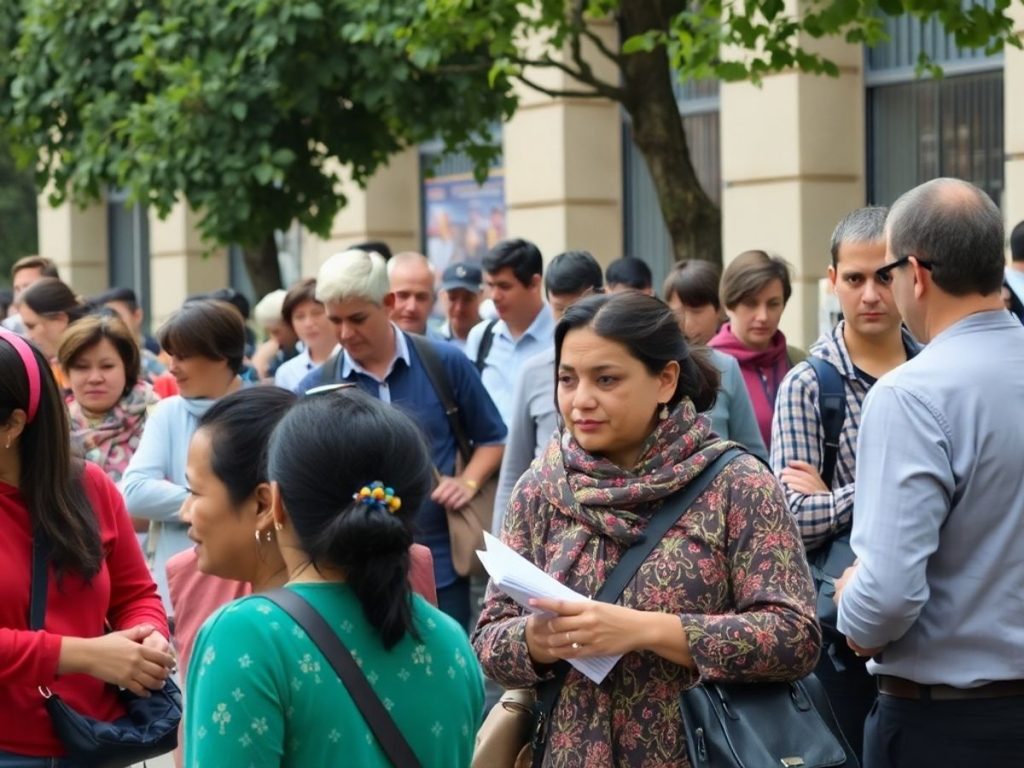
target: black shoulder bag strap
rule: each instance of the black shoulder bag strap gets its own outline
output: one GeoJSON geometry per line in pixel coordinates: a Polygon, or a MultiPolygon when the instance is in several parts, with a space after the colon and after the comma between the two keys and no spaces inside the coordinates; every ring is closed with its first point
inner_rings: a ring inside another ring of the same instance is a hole
{"type": "Polygon", "coordinates": [[[834,365],[818,357],[810,356],[806,360],[815,373],[819,384],[819,411],[824,434],[823,457],[821,471],[821,477],[827,487],[831,489],[837,463],[840,439],[845,418],[846,399],[845,386],[841,375],[834,365]]]}
{"type": "Polygon", "coordinates": [[[34,630],[43,629],[47,607],[49,544],[44,534],[36,528],[33,532],[32,545],[32,558],[30,590],[29,629],[34,630]]]}
{"type": "Polygon", "coordinates": [[[259,595],[274,603],[292,617],[300,627],[301,626],[328,661],[342,682],[394,768],[420,768],[421,764],[407,741],[391,717],[347,648],[317,610],[296,592],[281,588],[259,595]]]}
{"type": "Polygon", "coordinates": [[[319,369],[318,383],[317,386],[321,386],[336,383],[340,380],[340,376],[338,375],[340,359],[343,353],[341,350],[331,355],[319,369]]]}
{"type": "MultiPolygon", "coordinates": [[[[734,447],[727,450],[707,466],[681,490],[667,499],[650,520],[641,539],[632,544],[622,556],[595,596],[595,600],[610,603],[617,602],[625,588],[667,533],[705,490],[726,465],[746,451],[738,447],[734,447]]],[[[547,724],[556,705],[566,677],[571,667],[568,662],[563,661],[555,665],[555,676],[539,685],[537,696],[537,722],[533,742],[533,768],[540,768],[547,739],[547,724]]]]}
{"type": "Polygon", "coordinates": [[[415,334],[408,334],[426,373],[443,407],[450,424],[460,454],[464,463],[468,463],[472,455],[472,448],[462,423],[460,409],[441,361],[430,340],[423,336],[415,334]]]}
{"type": "Polygon", "coordinates": [[[493,344],[494,332],[494,328],[498,320],[493,318],[486,326],[479,345],[474,363],[478,372],[482,373],[486,365],[486,361],[493,344]]]}

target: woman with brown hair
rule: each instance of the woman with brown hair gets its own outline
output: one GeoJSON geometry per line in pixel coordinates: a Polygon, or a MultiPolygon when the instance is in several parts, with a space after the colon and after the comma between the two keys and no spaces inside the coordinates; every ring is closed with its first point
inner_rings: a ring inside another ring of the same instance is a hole
{"type": "Polygon", "coordinates": [[[151,386],[140,378],[140,351],[131,332],[120,319],[111,315],[89,315],[70,327],[63,335],[58,350],[58,358],[70,384],[72,396],[68,404],[71,426],[72,445],[81,456],[99,465],[114,482],[120,480],[141,439],[149,407],[158,402],[151,386]]]}
{"type": "Polygon", "coordinates": [[[168,558],[190,546],[185,524],[179,519],[179,511],[188,494],[185,469],[189,441],[203,413],[219,398],[242,387],[243,383],[238,374],[244,357],[245,337],[242,316],[231,304],[212,300],[189,301],[168,319],[158,332],[158,341],[169,356],[169,371],[175,378],[180,394],[162,400],[149,416],[144,434],[119,484],[131,516],[152,521],[147,547],[156,580],[166,607],[170,609],[165,567],[168,558]]]}
{"type": "MultiPolygon", "coordinates": [[[[739,455],[729,461],[661,539],[626,586],[618,602],[533,600],[530,612],[490,585],[473,642],[485,674],[508,688],[535,687],[556,675],[564,660],[622,656],[600,685],[570,668],[548,721],[544,767],[631,768],[680,768],[688,765],[680,694],[700,680],[739,682],[799,679],[812,670],[819,652],[820,632],[815,618],[814,593],[796,526],[772,471],[753,456],[739,455]]],[[[645,537],[651,518],[733,446],[711,434],[706,411],[715,398],[719,374],[700,351],[688,349],[672,310],[655,298],[629,292],[583,299],[566,310],[555,331],[557,402],[564,426],[520,480],[508,506],[501,537],[508,546],[586,598],[596,595],[632,544],[645,537]]]]}
{"type": "Polygon", "coordinates": [[[60,340],[66,329],[88,313],[90,308],[73,291],[70,287],[56,277],[44,277],[33,284],[22,293],[19,300],[19,310],[28,337],[49,360],[52,373],[65,394],[69,393],[69,383],[57,359],[60,340]]]}
{"type": "Polygon", "coordinates": [[[735,358],[739,364],[765,446],[771,446],[771,426],[778,389],[785,375],[792,366],[807,356],[802,350],[787,345],[785,336],[779,328],[781,317],[792,292],[788,265],[782,258],[757,250],[741,253],[725,268],[721,283],[721,300],[729,320],[709,342],[709,346],[735,358]]]}
{"type": "Polygon", "coordinates": [[[64,403],[44,357],[19,336],[0,329],[0,516],[3,520],[0,552],[4,565],[0,586],[0,765],[24,768],[74,768],[47,712],[39,686],[48,686],[80,714],[108,722],[125,715],[118,685],[142,696],[163,686],[175,663],[169,650],[167,622],[117,489],[97,466],[72,458],[69,446],[69,429],[64,403]],[[31,630],[29,618],[34,548],[43,547],[48,569],[43,629],[31,630]]]}

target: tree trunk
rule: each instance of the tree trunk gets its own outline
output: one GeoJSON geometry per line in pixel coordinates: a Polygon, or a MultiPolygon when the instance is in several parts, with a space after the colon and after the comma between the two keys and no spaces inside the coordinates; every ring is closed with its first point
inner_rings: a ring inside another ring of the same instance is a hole
{"type": "MultiPolygon", "coordinates": [[[[649,53],[637,53],[624,56],[622,71],[625,96],[624,108],[631,117],[634,141],[647,162],[677,259],[704,259],[721,264],[721,213],[702,188],[692,164],[687,140],[672,85],[669,59],[663,46],[649,53]]],[[[621,3],[618,20],[621,41],[651,29],[666,28],[668,18],[679,10],[675,2],[660,0],[631,0],[621,3]]]]}
{"type": "Polygon", "coordinates": [[[269,293],[282,287],[282,283],[278,258],[278,250],[276,240],[272,231],[257,243],[246,244],[242,246],[245,263],[257,300],[269,293]]]}

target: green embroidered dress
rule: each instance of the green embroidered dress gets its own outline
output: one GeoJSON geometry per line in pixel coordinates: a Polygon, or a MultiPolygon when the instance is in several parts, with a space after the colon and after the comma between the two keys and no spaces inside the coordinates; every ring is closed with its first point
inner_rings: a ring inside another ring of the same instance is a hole
{"type": "MultiPolygon", "coordinates": [[[[185,764],[191,768],[237,768],[275,766],[349,766],[390,768],[389,762],[332,667],[302,629],[283,610],[256,594],[225,605],[204,624],[196,640],[187,681],[185,764]]],[[[355,593],[344,583],[304,583],[289,587],[311,602],[344,641],[425,768],[458,768],[469,765],[483,707],[482,675],[467,637],[455,622],[421,598],[413,595],[413,614],[420,640],[408,635],[387,652],[365,618],[355,593]]]]}

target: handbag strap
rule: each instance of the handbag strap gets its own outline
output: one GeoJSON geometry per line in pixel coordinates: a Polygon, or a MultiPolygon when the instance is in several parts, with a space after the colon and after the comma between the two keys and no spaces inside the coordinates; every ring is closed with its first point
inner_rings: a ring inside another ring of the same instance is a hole
{"type": "Polygon", "coordinates": [[[420,768],[421,764],[407,741],[391,717],[347,648],[338,636],[329,626],[320,613],[305,599],[292,590],[281,588],[259,595],[274,603],[288,614],[304,630],[328,661],[342,682],[391,763],[397,768],[420,768]]]}
{"type": "MultiPolygon", "coordinates": [[[[595,600],[610,603],[617,602],[625,588],[667,533],[705,490],[726,465],[745,452],[742,448],[733,447],[728,449],[708,465],[682,489],[668,498],[650,519],[642,536],[626,550],[595,596],[595,600]]],[[[540,768],[547,737],[547,724],[554,709],[571,666],[564,660],[556,665],[554,677],[540,684],[537,699],[538,720],[533,743],[534,752],[533,767],[540,768]]]]}
{"type": "Polygon", "coordinates": [[[47,607],[49,546],[48,541],[41,529],[36,528],[33,533],[32,544],[32,557],[30,591],[29,622],[29,629],[34,630],[43,629],[47,607]]]}

